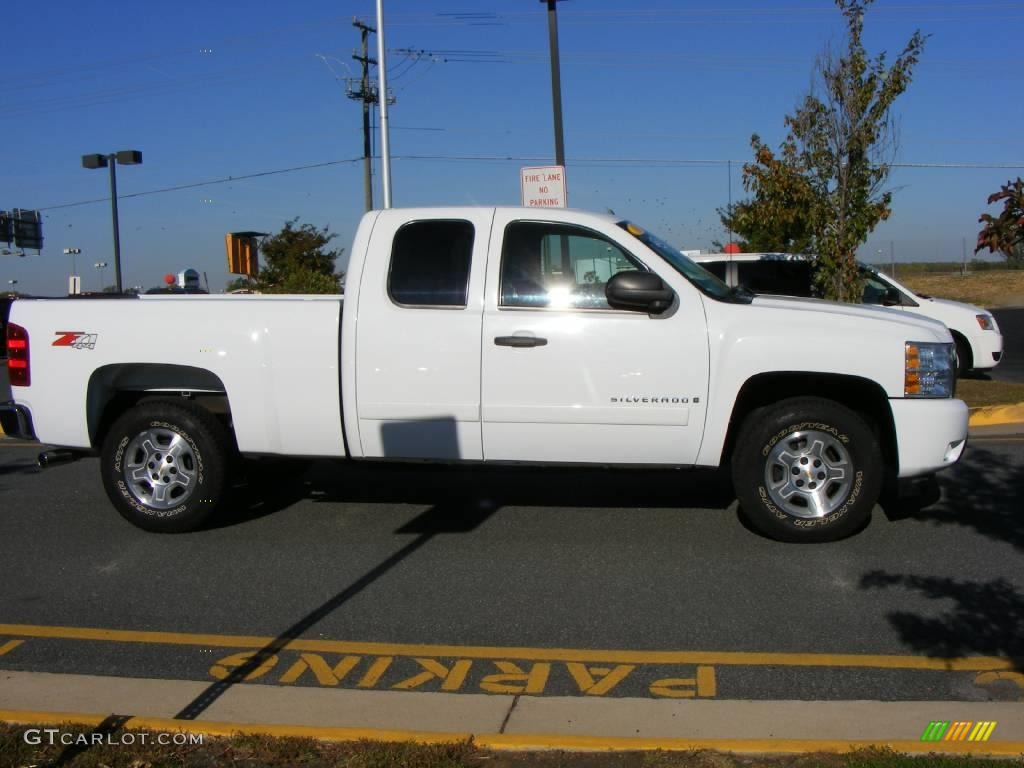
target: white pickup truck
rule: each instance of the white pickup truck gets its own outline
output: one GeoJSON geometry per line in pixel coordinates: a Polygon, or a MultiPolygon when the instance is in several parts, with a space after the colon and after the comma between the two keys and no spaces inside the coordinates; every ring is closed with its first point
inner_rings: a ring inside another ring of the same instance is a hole
{"type": "Polygon", "coordinates": [[[791,541],[825,541],[849,535],[865,524],[886,482],[925,477],[957,461],[966,445],[967,407],[953,396],[955,353],[950,333],[941,323],[884,308],[762,296],[729,287],[651,233],[613,216],[567,210],[469,207],[376,211],[365,214],[352,245],[346,296],[148,296],[120,299],[21,300],[14,304],[8,336],[13,401],[0,408],[7,433],[78,451],[98,453],[105,492],[124,518],[149,531],[187,531],[201,526],[226,499],[235,456],[291,456],[386,460],[730,467],[737,496],[750,523],[765,535],[791,541]]]}

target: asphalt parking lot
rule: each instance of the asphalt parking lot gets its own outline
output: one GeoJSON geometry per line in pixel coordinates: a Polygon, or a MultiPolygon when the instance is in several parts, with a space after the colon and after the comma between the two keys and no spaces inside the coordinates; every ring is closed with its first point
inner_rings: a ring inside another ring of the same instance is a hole
{"type": "Polygon", "coordinates": [[[0,584],[0,667],[7,669],[206,681],[222,680],[262,648],[260,668],[247,670],[246,681],[270,684],[481,693],[532,683],[535,695],[684,696],[726,699],[1019,700],[1024,693],[1020,623],[1024,610],[1024,519],[1019,515],[1017,494],[1024,483],[1024,441],[973,442],[961,463],[942,475],[943,499],[923,510],[895,503],[877,509],[872,525],[855,537],[833,545],[799,546],[766,541],[745,529],[725,480],[714,472],[503,469],[267,464],[260,487],[212,529],[176,537],[147,534],[123,522],[110,507],[98,483],[96,460],[88,459],[36,472],[34,447],[0,446],[0,584]]]}

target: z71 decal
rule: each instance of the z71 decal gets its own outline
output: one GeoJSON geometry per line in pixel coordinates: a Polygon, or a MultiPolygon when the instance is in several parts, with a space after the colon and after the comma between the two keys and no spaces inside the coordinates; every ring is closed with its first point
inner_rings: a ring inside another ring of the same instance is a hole
{"type": "Polygon", "coordinates": [[[52,346],[59,347],[69,347],[77,349],[87,349],[91,350],[95,348],[98,334],[91,334],[83,332],[76,332],[58,331],[56,334],[58,338],[52,343],[52,346]]]}

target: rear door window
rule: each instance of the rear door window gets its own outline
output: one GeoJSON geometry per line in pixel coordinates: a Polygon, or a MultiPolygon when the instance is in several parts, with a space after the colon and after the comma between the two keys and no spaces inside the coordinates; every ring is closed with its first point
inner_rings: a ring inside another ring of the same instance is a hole
{"type": "Polygon", "coordinates": [[[467,304],[468,285],[474,239],[474,226],[467,220],[430,220],[410,223],[400,228],[394,237],[388,281],[388,295],[398,305],[408,307],[443,307],[464,308],[467,304]]]}
{"type": "Polygon", "coordinates": [[[810,263],[802,260],[783,260],[765,259],[751,262],[737,262],[738,282],[756,293],[772,294],[801,297],[812,297],[812,276],[810,263]]]}
{"type": "Polygon", "coordinates": [[[699,266],[700,266],[723,281],[727,282],[726,278],[726,274],[728,266],[728,262],[698,262],[699,266]]]}

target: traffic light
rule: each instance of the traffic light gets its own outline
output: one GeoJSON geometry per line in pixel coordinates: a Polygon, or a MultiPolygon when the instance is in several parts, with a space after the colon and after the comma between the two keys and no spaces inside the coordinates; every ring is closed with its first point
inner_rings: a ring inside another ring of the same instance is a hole
{"type": "Polygon", "coordinates": [[[30,210],[15,209],[14,213],[13,226],[14,241],[16,246],[23,249],[41,250],[43,245],[42,226],[41,218],[38,211],[30,210]]]}
{"type": "Polygon", "coordinates": [[[242,233],[229,233],[225,235],[225,241],[228,269],[229,273],[245,275],[254,278],[259,272],[258,259],[258,245],[257,236],[263,233],[240,232],[242,233]]]}

